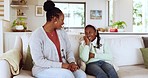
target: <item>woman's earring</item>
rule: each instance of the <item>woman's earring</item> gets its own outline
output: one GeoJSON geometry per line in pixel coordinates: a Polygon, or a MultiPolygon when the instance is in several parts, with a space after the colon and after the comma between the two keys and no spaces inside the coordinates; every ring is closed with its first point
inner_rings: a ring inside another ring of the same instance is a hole
{"type": "Polygon", "coordinates": [[[56,22],[53,23],[57,24],[57,20],[56,22]]]}

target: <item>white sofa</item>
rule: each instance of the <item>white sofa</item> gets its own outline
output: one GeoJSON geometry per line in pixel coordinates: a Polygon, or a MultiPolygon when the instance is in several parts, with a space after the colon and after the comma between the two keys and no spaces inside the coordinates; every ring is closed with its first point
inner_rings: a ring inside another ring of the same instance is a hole
{"type": "MultiPolygon", "coordinates": [[[[138,35],[120,35],[113,36],[103,35],[101,37],[103,40],[104,38],[106,42],[108,42],[109,47],[110,45],[110,51],[111,51],[113,56],[114,62],[119,68],[118,72],[119,78],[148,78],[148,69],[147,69],[144,67],[142,55],[139,48],[143,48],[144,46],[143,41],[141,37],[142,37],[142,35],[138,36],[138,35]]],[[[10,72],[10,67],[8,62],[4,60],[0,60],[0,78],[11,78],[9,77],[18,78],[35,78],[31,76],[31,71],[21,70],[20,69],[20,74],[15,76],[12,76],[10,72]]],[[[25,59],[26,55],[27,47],[26,49],[29,40],[29,36],[31,35],[24,35],[20,37],[17,37],[15,45],[15,48],[21,48],[23,53],[23,59],[25,59]]],[[[79,41],[83,39],[82,35],[69,35],[69,37],[72,47],[74,53],[77,60],[79,59],[78,55],[78,51],[79,41]]],[[[84,69],[85,66],[84,63],[81,63],[82,67],[80,68],[84,69]]],[[[86,77],[91,78],[96,78],[94,77],[89,75],[86,77]]]]}

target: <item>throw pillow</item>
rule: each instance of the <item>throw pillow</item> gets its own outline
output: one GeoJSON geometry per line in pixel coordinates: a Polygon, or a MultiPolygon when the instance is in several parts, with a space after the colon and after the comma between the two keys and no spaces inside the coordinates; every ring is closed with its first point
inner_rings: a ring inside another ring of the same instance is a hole
{"type": "Polygon", "coordinates": [[[145,48],[148,48],[148,37],[142,37],[144,44],[145,48]]]}
{"type": "Polygon", "coordinates": [[[27,53],[27,54],[25,62],[22,69],[24,70],[28,70],[31,71],[33,66],[33,62],[30,51],[30,46],[28,44],[27,53]]]}
{"type": "Polygon", "coordinates": [[[145,67],[148,68],[148,48],[140,48],[140,49],[142,53],[143,58],[145,67]]]}

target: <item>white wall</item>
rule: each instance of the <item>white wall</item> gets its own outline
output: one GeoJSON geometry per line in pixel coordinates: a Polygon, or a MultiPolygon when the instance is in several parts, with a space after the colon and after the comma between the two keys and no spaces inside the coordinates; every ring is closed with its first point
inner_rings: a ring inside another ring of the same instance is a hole
{"type": "MultiPolygon", "coordinates": [[[[97,27],[107,27],[108,19],[107,21],[108,17],[107,2],[109,0],[52,0],[55,1],[72,2],[86,2],[86,25],[89,24],[91,24],[97,27]],[[102,14],[103,14],[102,20],[94,20],[90,19],[90,10],[102,10],[102,14]]],[[[115,19],[114,19],[115,21],[120,20],[124,20],[127,24],[128,25],[126,29],[127,33],[128,32],[132,31],[133,27],[132,29],[132,0],[114,0],[116,1],[115,4],[114,8],[115,19]]],[[[39,17],[35,16],[35,6],[38,5],[43,5],[44,1],[47,1],[45,0],[27,0],[27,3],[29,7],[30,8],[26,9],[26,15],[28,16],[27,21],[28,30],[29,29],[34,30],[38,27],[42,26],[46,22],[45,13],[43,17],[39,17]]],[[[14,19],[15,15],[13,15],[15,11],[13,10],[15,9],[11,9],[11,24],[14,19]]]]}
{"type": "Polygon", "coordinates": [[[10,21],[10,4],[11,0],[4,0],[4,20],[6,20],[10,21]]]}
{"type": "Polygon", "coordinates": [[[116,21],[121,20],[126,22],[127,24],[127,29],[126,27],[125,31],[130,32],[134,31],[133,30],[133,16],[132,12],[133,8],[133,0],[114,0],[115,5],[114,6],[114,21],[116,21]]]}
{"type": "Polygon", "coordinates": [[[2,26],[2,20],[0,20],[0,54],[4,53],[3,52],[3,26],[2,28],[3,24],[2,26]]]}
{"type": "MultiPolygon", "coordinates": [[[[93,0],[87,0],[86,2],[86,6],[92,6],[90,7],[86,7],[86,24],[91,24],[98,27],[100,26],[102,27],[107,26],[107,22],[106,18],[107,20],[107,16],[106,12],[107,14],[106,4],[106,0],[97,0],[91,1],[93,0]],[[89,16],[90,10],[102,10],[103,15],[102,20],[91,20],[89,16]],[[91,5],[93,4],[94,6],[91,5]]],[[[45,1],[47,0],[42,0],[34,1],[36,0],[31,0],[27,3],[29,7],[29,8],[24,11],[27,11],[26,14],[28,18],[27,19],[27,23],[28,29],[35,30],[36,28],[41,26],[44,25],[45,21],[46,23],[45,13],[43,17],[39,17],[35,16],[35,6],[38,5],[43,5],[44,1],[45,1]]],[[[16,9],[12,8],[11,11],[11,22],[12,24],[13,20],[17,19],[15,18],[16,16],[14,15],[16,11],[16,9]]],[[[61,0],[64,2],[85,2],[85,0],[61,0]]],[[[52,0],[55,1],[62,1],[60,0],[52,0]]]]}
{"type": "Polygon", "coordinates": [[[108,25],[108,8],[107,10],[108,4],[108,0],[86,0],[86,25],[89,24],[93,25],[98,28],[99,27],[107,27],[108,25]],[[102,19],[101,20],[97,19],[90,19],[90,10],[102,10],[102,19]]]}
{"type": "Polygon", "coordinates": [[[8,30],[9,29],[10,29],[9,25],[9,21],[5,20],[0,20],[0,54],[4,52],[4,41],[3,32],[8,30]],[[9,27],[9,28],[8,29],[8,27],[9,27]]]}
{"type": "Polygon", "coordinates": [[[29,10],[27,10],[27,14],[26,12],[28,18],[27,19],[27,23],[28,29],[34,30],[39,27],[44,25],[44,24],[46,21],[46,15],[44,12],[44,16],[39,17],[35,16],[35,5],[29,5],[29,10]]]}

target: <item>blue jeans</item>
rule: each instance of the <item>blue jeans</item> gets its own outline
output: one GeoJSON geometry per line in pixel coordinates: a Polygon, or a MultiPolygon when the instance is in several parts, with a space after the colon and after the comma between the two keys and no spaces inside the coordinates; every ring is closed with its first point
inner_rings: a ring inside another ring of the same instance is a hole
{"type": "Polygon", "coordinates": [[[95,76],[97,78],[118,78],[118,76],[113,66],[110,64],[104,61],[100,60],[95,62],[89,63],[86,65],[86,70],[85,71],[87,74],[95,76]]]}

